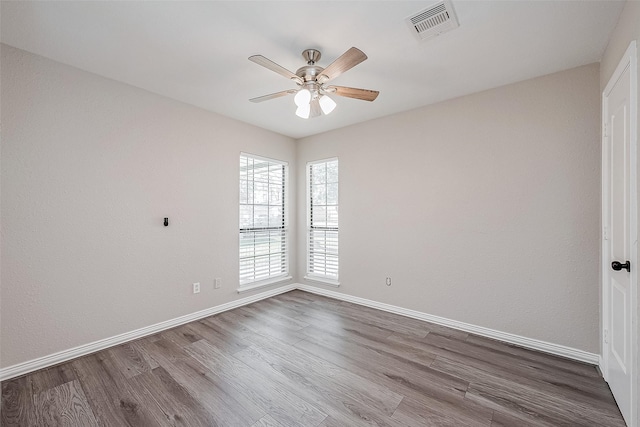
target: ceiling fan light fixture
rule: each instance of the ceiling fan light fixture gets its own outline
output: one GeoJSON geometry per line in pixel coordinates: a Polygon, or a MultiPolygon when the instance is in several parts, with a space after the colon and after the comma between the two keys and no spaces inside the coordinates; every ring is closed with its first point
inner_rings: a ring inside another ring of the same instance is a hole
{"type": "Polygon", "coordinates": [[[323,113],[326,115],[330,114],[331,112],[335,109],[336,105],[335,101],[333,99],[326,95],[322,95],[319,100],[319,103],[323,113]]]}
{"type": "Polygon", "coordinates": [[[311,100],[311,92],[307,89],[303,88],[298,91],[295,96],[294,99],[295,104],[299,107],[302,107],[309,104],[311,100]]]}
{"type": "Polygon", "coordinates": [[[308,119],[310,115],[311,107],[309,103],[297,107],[296,114],[297,116],[304,119],[308,119]]]}

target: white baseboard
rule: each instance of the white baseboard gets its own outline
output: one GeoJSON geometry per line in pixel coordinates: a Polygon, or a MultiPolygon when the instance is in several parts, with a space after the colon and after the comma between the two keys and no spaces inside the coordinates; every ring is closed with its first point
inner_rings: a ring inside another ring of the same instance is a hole
{"type": "Polygon", "coordinates": [[[304,291],[365,306],[440,325],[486,337],[527,348],[595,365],[599,365],[599,355],[570,347],[521,336],[471,324],[400,307],[374,301],[304,284],[297,284],[297,288],[304,291]]]}
{"type": "Polygon", "coordinates": [[[604,363],[604,359],[602,355],[598,355],[598,368],[604,380],[608,382],[607,374],[605,368],[604,363]]]}
{"type": "Polygon", "coordinates": [[[139,329],[108,338],[0,369],[0,382],[51,366],[55,365],[120,344],[150,335],[222,312],[229,310],[296,289],[385,311],[416,319],[441,325],[531,349],[603,367],[600,355],[573,348],[495,330],[417,311],[374,301],[308,285],[294,283],[254,295],[233,301],[139,329]]]}
{"type": "Polygon", "coordinates": [[[290,284],[281,287],[216,306],[149,326],[73,348],[0,369],[0,381],[6,380],[61,363],[117,345],[163,331],[168,329],[222,312],[226,311],[296,289],[298,285],[290,284]]]}

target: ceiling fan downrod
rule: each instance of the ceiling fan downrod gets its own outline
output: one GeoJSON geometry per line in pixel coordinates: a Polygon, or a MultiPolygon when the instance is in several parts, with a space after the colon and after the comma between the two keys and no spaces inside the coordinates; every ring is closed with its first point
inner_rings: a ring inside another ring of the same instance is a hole
{"type": "Polygon", "coordinates": [[[302,57],[307,61],[307,65],[299,68],[295,74],[302,79],[303,83],[301,86],[305,86],[306,83],[311,82],[316,82],[318,77],[319,77],[324,69],[325,68],[315,65],[317,61],[319,61],[321,57],[320,51],[313,49],[307,49],[302,52],[302,57]]]}

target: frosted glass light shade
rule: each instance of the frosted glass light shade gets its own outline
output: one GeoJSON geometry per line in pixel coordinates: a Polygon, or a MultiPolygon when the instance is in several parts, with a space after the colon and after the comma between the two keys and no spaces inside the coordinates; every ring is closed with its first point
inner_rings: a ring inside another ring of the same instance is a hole
{"type": "Polygon", "coordinates": [[[321,108],[324,114],[327,115],[332,112],[335,108],[336,107],[336,103],[329,96],[325,95],[324,95],[320,97],[319,102],[321,108]]]}
{"type": "Polygon", "coordinates": [[[305,104],[308,105],[311,99],[311,94],[309,90],[307,89],[300,89],[296,94],[294,98],[294,101],[297,106],[300,107],[304,106],[305,104]]]}
{"type": "Polygon", "coordinates": [[[296,113],[297,116],[306,119],[308,119],[310,115],[310,104],[306,104],[302,105],[297,108],[296,113]]]}

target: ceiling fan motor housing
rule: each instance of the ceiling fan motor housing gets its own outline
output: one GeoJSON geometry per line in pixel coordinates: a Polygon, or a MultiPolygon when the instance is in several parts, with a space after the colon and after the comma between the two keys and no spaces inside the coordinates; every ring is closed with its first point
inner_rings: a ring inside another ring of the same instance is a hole
{"type": "Polygon", "coordinates": [[[308,65],[300,68],[296,71],[296,75],[302,78],[304,82],[316,81],[317,77],[321,74],[324,68],[314,65],[308,65]]]}

